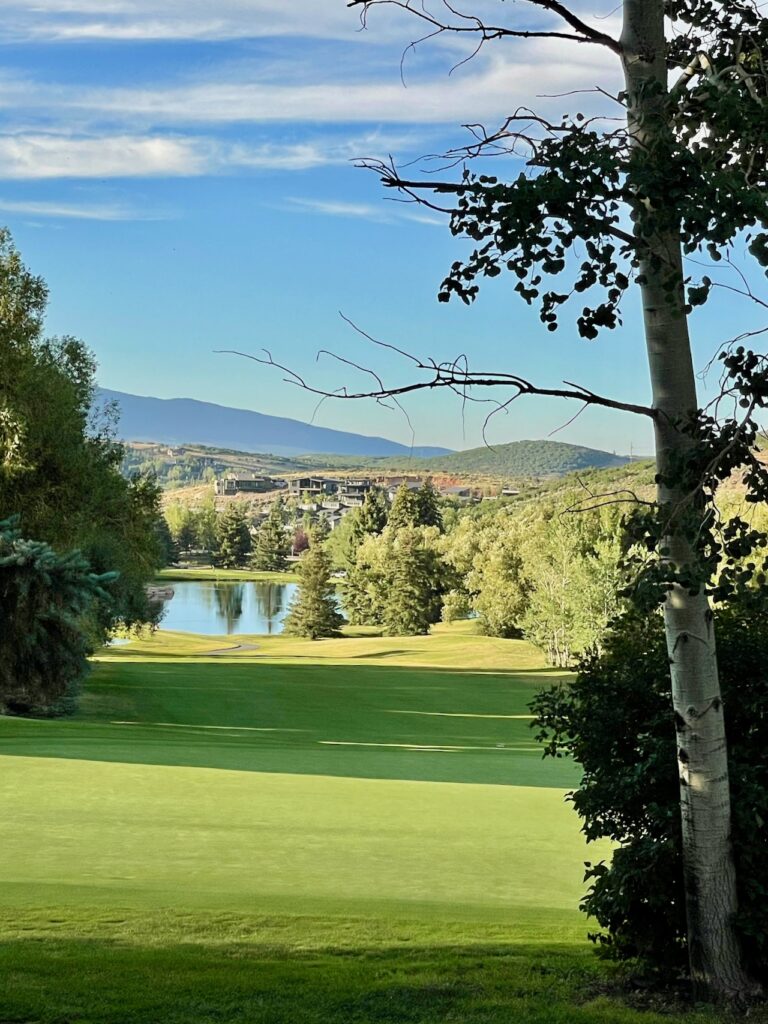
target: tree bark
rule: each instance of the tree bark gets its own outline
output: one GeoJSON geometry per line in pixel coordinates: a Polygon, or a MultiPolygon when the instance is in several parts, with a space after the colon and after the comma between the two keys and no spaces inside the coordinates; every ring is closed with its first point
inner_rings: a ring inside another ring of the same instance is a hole
{"type": "MultiPolygon", "coordinates": [[[[712,613],[703,591],[693,596],[687,589],[676,585],[667,596],[664,612],[678,750],[682,822],[682,846],[691,975],[697,996],[740,1002],[755,990],[744,970],[734,922],[737,905],[736,879],[730,847],[730,800],[725,723],[719,684],[712,613]]],[[[686,312],[679,231],[665,217],[658,233],[642,236],[648,252],[640,268],[643,313],[654,409],[657,472],[668,479],[678,471],[692,440],[678,428],[698,407],[686,312]]],[[[621,40],[629,112],[628,125],[638,162],[659,160],[666,134],[667,85],[663,0],[624,0],[624,20],[621,40]]],[[[673,565],[688,566],[697,556],[685,536],[673,533],[665,542],[673,565]]],[[[682,487],[660,482],[658,501],[672,507],[685,498],[682,487]]]]}

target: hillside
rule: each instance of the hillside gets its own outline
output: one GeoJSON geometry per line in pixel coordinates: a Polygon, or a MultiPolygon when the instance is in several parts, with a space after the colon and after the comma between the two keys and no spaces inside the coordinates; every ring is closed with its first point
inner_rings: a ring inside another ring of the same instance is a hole
{"type": "Polygon", "coordinates": [[[450,449],[428,447],[411,449],[407,446],[384,438],[324,428],[292,419],[267,415],[249,410],[237,409],[189,399],[161,399],[140,396],[99,388],[96,397],[96,407],[116,401],[120,410],[118,434],[124,441],[150,441],[173,445],[199,444],[237,450],[241,452],[257,452],[288,456],[314,452],[333,452],[343,455],[368,456],[430,456],[446,454],[450,449]]]}
{"type": "Polygon", "coordinates": [[[495,484],[564,477],[568,473],[625,467],[630,460],[605,452],[551,441],[511,442],[494,448],[480,448],[433,458],[395,457],[307,454],[296,457],[262,454],[194,444],[176,448],[155,442],[127,442],[123,469],[125,474],[153,472],[163,487],[170,489],[211,483],[217,477],[230,472],[254,473],[258,475],[281,476],[310,472],[341,473],[360,472],[380,477],[392,476],[404,471],[411,475],[434,475],[447,484],[470,480],[495,484]]]}
{"type": "Polygon", "coordinates": [[[525,440],[489,447],[485,446],[445,455],[407,460],[407,465],[401,458],[391,457],[378,463],[379,467],[394,468],[408,468],[412,471],[479,476],[517,478],[559,476],[586,469],[617,467],[630,462],[629,458],[604,451],[548,440],[525,440]]]}

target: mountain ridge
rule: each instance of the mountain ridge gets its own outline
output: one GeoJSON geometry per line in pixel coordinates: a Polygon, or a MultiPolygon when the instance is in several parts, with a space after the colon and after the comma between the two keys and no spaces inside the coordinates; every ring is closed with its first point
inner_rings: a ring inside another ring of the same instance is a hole
{"type": "Polygon", "coordinates": [[[185,398],[165,399],[130,394],[99,387],[96,393],[96,405],[115,402],[119,405],[118,435],[125,441],[152,441],[172,445],[197,444],[255,453],[267,453],[290,456],[331,451],[340,455],[418,457],[438,456],[451,453],[451,449],[432,446],[409,447],[389,439],[320,427],[297,420],[185,398]]]}

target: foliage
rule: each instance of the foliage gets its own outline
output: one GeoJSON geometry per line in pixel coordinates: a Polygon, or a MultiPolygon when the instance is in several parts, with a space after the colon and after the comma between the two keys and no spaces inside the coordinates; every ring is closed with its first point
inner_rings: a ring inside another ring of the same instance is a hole
{"type": "Polygon", "coordinates": [[[153,616],[144,589],[164,560],[164,549],[158,530],[160,514],[159,491],[151,478],[124,479],[119,470],[123,449],[114,439],[114,410],[93,412],[95,361],[85,346],[75,338],[47,339],[42,335],[47,297],[46,285],[27,271],[5,230],[0,231],[0,424],[0,507],[4,516],[17,515],[23,535],[49,544],[60,554],[78,548],[95,572],[118,571],[119,579],[92,609],[90,628],[95,639],[103,639],[109,629],[119,624],[128,626],[152,620],[153,616]]]}
{"type": "Polygon", "coordinates": [[[106,587],[114,583],[115,574],[95,575],[79,552],[57,553],[49,544],[22,539],[15,519],[0,522],[0,695],[0,711],[11,714],[55,714],[73,710],[78,686],[88,670],[87,656],[90,652],[82,621],[99,601],[108,601],[106,587]]]}
{"type": "Polygon", "coordinates": [[[404,482],[399,487],[392,502],[388,519],[388,525],[391,531],[396,531],[402,529],[419,525],[419,500],[416,492],[404,482]]]}
{"type": "MultiPolygon", "coordinates": [[[[252,546],[251,536],[244,510],[235,502],[230,502],[218,521],[218,560],[224,568],[234,568],[243,567],[247,562],[252,546]]],[[[273,568],[269,566],[258,566],[262,568],[273,568]]]]}
{"type": "Polygon", "coordinates": [[[327,637],[337,636],[344,621],[338,610],[335,591],[331,578],[331,563],[321,544],[313,542],[307,551],[303,554],[299,564],[299,590],[291,605],[288,615],[284,623],[284,631],[287,635],[304,637],[314,640],[327,637]]]}
{"type": "Polygon", "coordinates": [[[730,600],[755,584],[762,587],[768,579],[768,538],[763,523],[756,522],[754,508],[768,501],[768,466],[758,458],[759,427],[755,413],[768,407],[768,358],[738,345],[719,354],[724,367],[721,382],[723,394],[734,401],[735,413],[718,420],[706,410],[700,410],[680,427],[689,442],[667,473],[656,475],[663,496],[673,477],[685,496],[683,501],[664,500],[632,511],[625,524],[626,546],[634,545],[626,560],[634,571],[633,600],[641,608],[648,609],[660,606],[673,586],[678,585],[693,593],[703,592],[718,601],[730,600]],[[717,495],[721,484],[738,473],[742,478],[749,515],[741,510],[724,521],[717,508],[717,495]],[[697,556],[680,566],[671,556],[670,538],[681,538],[697,556]]]}
{"type": "MultiPolygon", "coordinates": [[[[580,786],[569,796],[584,822],[583,829],[589,841],[607,838],[620,845],[610,863],[587,864],[590,888],[581,906],[603,929],[595,936],[609,954],[620,959],[639,957],[655,969],[675,971],[685,969],[686,939],[676,741],[669,701],[668,658],[660,613],[644,615],[631,610],[616,621],[605,638],[603,652],[586,654],[575,681],[546,690],[532,702],[539,737],[550,757],[572,756],[583,770],[580,786]]],[[[730,779],[733,802],[732,838],[739,888],[738,928],[751,972],[763,981],[768,980],[768,860],[765,855],[768,820],[768,771],[764,754],[768,740],[768,598],[763,590],[756,590],[717,610],[718,659],[723,697],[727,711],[730,779]]]]}
{"type": "Polygon", "coordinates": [[[456,574],[442,556],[439,547],[440,534],[437,527],[406,527],[395,530],[390,523],[380,535],[368,535],[358,547],[355,564],[341,583],[342,604],[351,624],[383,624],[389,632],[406,635],[412,626],[415,633],[427,632],[430,624],[440,621],[444,595],[457,584],[456,574]]]}
{"type": "Polygon", "coordinates": [[[305,529],[301,527],[297,527],[294,531],[292,545],[292,552],[295,557],[302,554],[309,548],[310,544],[309,537],[305,529]]]}
{"type": "Polygon", "coordinates": [[[355,564],[358,549],[365,535],[360,525],[360,516],[361,510],[356,508],[347,514],[330,534],[325,546],[332,563],[334,569],[347,572],[351,571],[355,564]]]}
{"type": "Polygon", "coordinates": [[[480,447],[445,455],[419,459],[408,463],[401,459],[387,458],[380,468],[416,468],[420,472],[488,476],[500,478],[522,478],[560,476],[573,472],[593,468],[617,467],[627,463],[626,457],[606,452],[550,440],[526,440],[480,447]]]}
{"type": "Polygon", "coordinates": [[[566,512],[558,504],[543,503],[534,512],[523,517],[519,527],[522,538],[522,574],[527,598],[525,610],[519,621],[524,636],[545,651],[551,664],[564,668],[572,663],[574,656],[600,644],[606,626],[618,611],[624,577],[621,565],[622,543],[621,514],[616,506],[581,512],[566,512]]]}
{"type": "Polygon", "coordinates": [[[290,537],[286,530],[285,523],[285,512],[282,500],[278,499],[272,506],[268,514],[259,526],[256,536],[251,563],[254,568],[259,570],[278,571],[285,570],[291,543],[290,537]]]}
{"type": "Polygon", "coordinates": [[[326,548],[336,569],[351,573],[355,566],[358,550],[366,536],[380,534],[388,523],[389,507],[385,492],[374,487],[366,494],[362,506],[347,513],[328,539],[326,548]]]}
{"type": "Polygon", "coordinates": [[[459,577],[461,587],[454,591],[448,606],[448,615],[457,615],[463,604],[477,615],[483,630],[489,635],[511,637],[520,635],[520,624],[528,599],[528,588],[523,577],[521,553],[522,536],[517,517],[507,508],[497,507],[481,518],[470,515],[462,515],[453,531],[449,532],[442,546],[446,558],[459,577]]]}
{"type": "Polygon", "coordinates": [[[359,527],[362,534],[380,534],[387,524],[389,515],[389,506],[386,494],[383,490],[377,487],[372,487],[366,494],[359,515],[359,527]]]}
{"type": "Polygon", "coordinates": [[[463,605],[475,613],[487,634],[505,637],[524,636],[545,652],[551,664],[568,666],[576,654],[597,643],[607,623],[618,608],[618,591],[623,579],[619,565],[621,555],[619,513],[615,507],[572,513],[565,511],[579,497],[576,492],[564,490],[555,498],[540,497],[537,501],[507,505],[497,504],[464,513],[440,545],[445,558],[460,581],[450,600],[447,615],[456,615],[463,605]]]}
{"type": "Polygon", "coordinates": [[[391,552],[384,574],[384,587],[381,596],[381,619],[388,635],[410,635],[427,633],[431,624],[440,620],[444,586],[441,582],[440,561],[428,529],[404,528],[387,536],[391,539],[391,552]]]}
{"type": "Polygon", "coordinates": [[[440,507],[440,498],[430,478],[426,479],[416,493],[418,514],[417,519],[417,525],[430,527],[431,526],[438,527],[441,531],[443,528],[443,519],[440,507]]]}

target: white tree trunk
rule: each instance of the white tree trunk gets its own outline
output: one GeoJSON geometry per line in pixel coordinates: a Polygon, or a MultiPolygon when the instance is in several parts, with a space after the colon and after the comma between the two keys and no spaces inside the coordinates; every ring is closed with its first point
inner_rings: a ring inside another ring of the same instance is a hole
{"type": "MultiPolygon", "coordinates": [[[[730,848],[730,799],[724,715],[720,693],[712,614],[705,594],[691,595],[685,588],[675,587],[668,596],[664,611],[678,749],[682,819],[683,856],[690,962],[693,981],[699,995],[738,1001],[754,989],[744,971],[733,921],[737,906],[735,873],[730,848]]],[[[684,296],[680,239],[677,232],[665,230],[647,241],[657,261],[645,260],[640,269],[644,320],[654,408],[659,412],[656,423],[657,472],[666,476],[692,441],[675,426],[698,407],[684,296]]],[[[663,104],[667,89],[663,10],[663,0],[624,0],[623,57],[629,108],[629,127],[636,150],[652,153],[663,129],[663,104]]],[[[669,537],[670,560],[678,566],[688,564],[695,556],[684,536],[669,537]]],[[[684,497],[681,489],[662,483],[657,490],[660,502],[674,504],[684,497]]]]}

